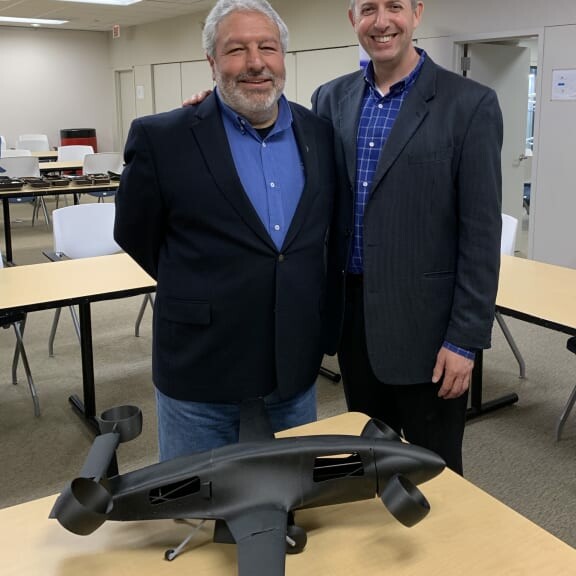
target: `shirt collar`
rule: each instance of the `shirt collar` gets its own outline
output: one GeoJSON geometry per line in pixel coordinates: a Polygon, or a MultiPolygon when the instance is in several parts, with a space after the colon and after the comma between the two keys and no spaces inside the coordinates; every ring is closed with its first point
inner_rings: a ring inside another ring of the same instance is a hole
{"type": "MultiPolygon", "coordinates": [[[[235,129],[241,132],[248,131],[257,136],[257,133],[248,120],[225,103],[222,99],[219,94],[217,86],[215,92],[216,97],[221,109],[222,113],[235,129]]],[[[281,95],[278,104],[278,115],[273,128],[270,132],[267,137],[277,133],[281,132],[290,128],[293,120],[292,113],[288,101],[284,95],[281,95]]]]}
{"type": "MultiPolygon", "coordinates": [[[[418,76],[427,55],[425,51],[420,48],[416,48],[416,50],[419,55],[419,59],[415,68],[411,71],[409,75],[399,81],[391,86],[389,94],[394,95],[402,92],[412,86],[418,76]]],[[[381,94],[377,87],[375,82],[373,62],[371,60],[365,68],[364,77],[366,82],[372,89],[374,91],[381,96],[381,94]]]]}

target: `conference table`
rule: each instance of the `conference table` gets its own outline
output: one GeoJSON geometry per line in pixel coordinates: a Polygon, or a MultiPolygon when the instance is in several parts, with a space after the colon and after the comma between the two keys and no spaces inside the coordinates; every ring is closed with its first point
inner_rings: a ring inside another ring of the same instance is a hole
{"type": "Polygon", "coordinates": [[[115,191],[118,187],[119,181],[112,181],[108,183],[85,185],[79,185],[73,182],[66,186],[48,186],[41,188],[36,188],[26,185],[21,189],[17,190],[4,190],[0,191],[0,198],[2,201],[6,260],[8,264],[13,264],[13,255],[11,225],[10,212],[10,198],[17,198],[43,196],[64,195],[68,195],[72,194],[76,204],[78,195],[84,193],[108,191],[115,191]]]}
{"type": "Polygon", "coordinates": [[[41,173],[61,172],[66,171],[71,171],[82,170],[83,166],[83,160],[68,160],[64,161],[59,161],[43,162],[39,164],[39,168],[41,173]]]}
{"type": "MultiPolygon", "coordinates": [[[[315,576],[327,574],[334,576],[463,576],[570,576],[576,575],[576,551],[566,544],[451,471],[446,469],[436,478],[419,486],[431,505],[431,512],[422,522],[411,528],[406,528],[393,519],[379,498],[300,511],[296,512],[297,523],[308,532],[307,546],[301,554],[286,556],[286,576],[315,576]]],[[[196,576],[237,575],[236,546],[227,544],[214,544],[211,540],[213,523],[209,522],[197,532],[186,550],[171,563],[163,559],[165,551],[180,543],[190,533],[190,526],[168,520],[105,523],[90,536],[78,536],[68,532],[48,516],[56,497],[51,496],[0,510],[0,538],[5,552],[0,560],[1,573],[6,576],[166,576],[190,574],[196,576]]],[[[312,434],[359,434],[368,418],[362,413],[347,413],[284,432],[278,436],[312,434]]],[[[131,450],[127,443],[122,450],[131,450]]]]}
{"type": "Polygon", "coordinates": [[[91,320],[91,303],[143,294],[155,291],[156,283],[128,254],[122,254],[31,265],[9,267],[0,269],[0,311],[15,311],[30,312],[74,305],[78,305],[80,325],[83,399],[73,394],[69,399],[73,407],[78,411],[88,424],[98,431],[98,425],[95,418],[96,414],[95,386],[91,320]]]}
{"type": "Polygon", "coordinates": [[[48,151],[32,151],[31,154],[33,156],[39,158],[39,161],[42,162],[56,161],[58,157],[58,150],[50,150],[48,151]]]}
{"type": "MultiPolygon", "coordinates": [[[[576,335],[576,269],[559,266],[517,257],[502,255],[500,271],[499,285],[496,304],[497,308],[502,314],[570,335],[576,335]]],[[[514,403],[519,399],[517,394],[508,394],[487,402],[483,402],[482,393],[483,354],[481,350],[477,355],[471,383],[471,405],[466,416],[470,419],[514,403]]]]}

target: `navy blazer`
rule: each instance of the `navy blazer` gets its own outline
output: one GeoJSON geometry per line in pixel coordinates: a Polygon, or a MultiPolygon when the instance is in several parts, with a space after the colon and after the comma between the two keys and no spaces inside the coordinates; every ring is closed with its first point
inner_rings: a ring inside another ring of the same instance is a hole
{"type": "MultiPolygon", "coordinates": [[[[383,382],[398,384],[430,382],[437,354],[444,340],[465,348],[480,349],[489,347],[498,284],[501,220],[501,169],[500,156],[503,131],[501,113],[494,90],[440,68],[428,56],[400,111],[389,138],[381,154],[364,217],[364,286],[366,333],[369,358],[375,375],[383,382]]],[[[321,117],[330,120],[335,130],[336,154],[342,185],[336,208],[336,242],[332,267],[333,282],[340,288],[334,292],[332,317],[337,325],[343,307],[344,273],[352,240],[354,183],[356,168],[356,144],[360,111],[365,82],[362,70],[323,85],[313,94],[313,108],[321,117]]]]}
{"type": "Polygon", "coordinates": [[[281,250],[277,249],[249,200],[237,174],[216,99],[213,94],[200,104],[134,120],[125,147],[125,167],[116,199],[115,239],[158,282],[153,325],[153,376],[155,385],[164,393],[176,399],[206,402],[234,402],[248,397],[263,396],[278,388],[282,398],[289,398],[309,387],[315,380],[326,344],[322,325],[326,284],[325,244],[333,202],[335,179],[331,126],[301,106],[291,103],[294,129],[305,174],[305,187],[281,250]]]}

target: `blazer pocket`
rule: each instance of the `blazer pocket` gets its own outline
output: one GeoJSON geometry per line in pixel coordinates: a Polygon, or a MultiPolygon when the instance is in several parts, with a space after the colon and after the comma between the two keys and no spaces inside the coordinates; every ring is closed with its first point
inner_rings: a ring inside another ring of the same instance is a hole
{"type": "Polygon", "coordinates": [[[419,154],[410,154],[408,157],[408,164],[418,164],[437,163],[445,161],[451,159],[453,154],[453,147],[449,147],[447,148],[439,149],[419,154]]]}
{"type": "Polygon", "coordinates": [[[423,275],[424,279],[438,279],[451,278],[455,277],[455,272],[451,270],[447,270],[443,271],[439,271],[424,273],[423,275]]]}
{"type": "Polygon", "coordinates": [[[184,324],[207,325],[211,323],[211,307],[209,302],[204,301],[177,299],[166,298],[161,300],[159,308],[160,316],[164,319],[172,322],[184,324]]]}

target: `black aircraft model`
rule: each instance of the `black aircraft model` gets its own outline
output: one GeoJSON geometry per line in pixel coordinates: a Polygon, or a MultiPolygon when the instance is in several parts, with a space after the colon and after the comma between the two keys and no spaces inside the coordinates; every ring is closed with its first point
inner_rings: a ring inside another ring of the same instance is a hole
{"type": "MultiPolygon", "coordinates": [[[[405,443],[386,425],[374,419],[368,421],[360,435],[327,435],[274,438],[262,402],[249,402],[242,405],[239,443],[159,463],[124,474],[117,473],[116,450],[118,445],[139,436],[142,426],[142,416],[138,407],[122,406],[106,411],[100,418],[101,435],[96,437],[81,472],[60,494],[49,515],[74,534],[87,535],[93,532],[106,520],[127,521],[163,519],[180,519],[215,520],[214,541],[236,543],[238,551],[238,576],[283,576],[285,572],[285,554],[299,552],[306,546],[306,532],[294,523],[294,512],[302,509],[370,499],[378,495],[394,517],[404,525],[411,526],[423,519],[430,510],[428,502],[416,486],[438,475],[446,465],[439,456],[423,448],[405,443]]],[[[172,560],[189,540],[190,535],[178,548],[166,551],[165,559],[172,560]]]]}

